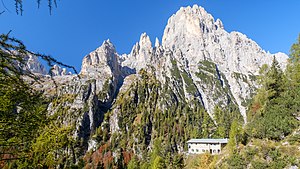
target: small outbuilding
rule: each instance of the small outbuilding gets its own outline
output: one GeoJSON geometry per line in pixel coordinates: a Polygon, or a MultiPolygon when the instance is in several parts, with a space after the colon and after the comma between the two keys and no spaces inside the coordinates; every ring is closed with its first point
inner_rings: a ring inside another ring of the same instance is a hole
{"type": "Polygon", "coordinates": [[[188,147],[188,154],[196,154],[209,153],[213,155],[220,154],[223,147],[228,143],[228,139],[227,138],[225,139],[189,139],[191,140],[187,141],[188,147]]]}

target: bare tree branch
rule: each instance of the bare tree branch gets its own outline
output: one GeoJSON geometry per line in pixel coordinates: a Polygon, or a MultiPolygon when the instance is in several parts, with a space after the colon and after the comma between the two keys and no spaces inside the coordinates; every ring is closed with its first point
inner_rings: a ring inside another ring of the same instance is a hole
{"type": "Polygon", "coordinates": [[[2,11],[1,13],[0,11],[0,15],[1,15],[6,11],[2,11]]]}
{"type": "MultiPolygon", "coordinates": [[[[1,0],[2,5],[5,9],[6,11],[10,12],[9,9],[8,9],[3,1],[4,0],[1,0]]],[[[4,10],[2,13],[1,11],[1,14],[5,12],[4,10]]]]}

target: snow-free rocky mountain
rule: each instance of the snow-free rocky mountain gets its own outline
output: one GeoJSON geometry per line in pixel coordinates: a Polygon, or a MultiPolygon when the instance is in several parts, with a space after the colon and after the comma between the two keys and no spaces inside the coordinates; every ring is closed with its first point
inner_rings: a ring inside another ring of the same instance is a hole
{"type": "MultiPolygon", "coordinates": [[[[59,118],[64,125],[74,125],[74,138],[83,140],[82,144],[84,152],[96,147],[97,142],[91,137],[99,126],[107,125],[111,133],[122,133],[120,121],[122,106],[120,100],[125,97],[134,97],[137,104],[141,101],[139,92],[132,92],[135,86],[141,85],[141,79],[145,80],[141,72],[146,72],[152,76],[149,80],[155,79],[161,87],[157,91],[159,97],[156,101],[156,111],[169,109],[170,105],[179,103],[194,106],[202,106],[214,120],[213,110],[217,106],[225,109],[229,106],[237,108],[246,123],[246,105],[257,87],[255,80],[260,68],[264,64],[271,64],[274,56],[280,64],[281,68],[285,68],[288,56],[282,53],[271,54],[265,51],[255,42],[242,33],[236,32],[227,32],[220,19],[215,19],[201,7],[196,5],[192,7],[183,7],[168,19],[161,42],[156,38],[154,44],[146,33],[141,34],[139,41],[133,47],[130,54],[119,55],[114,46],[109,40],[104,41],[100,47],[83,58],[81,72],[77,75],[69,75],[63,70],[57,66],[53,69],[55,75],[54,79],[58,86],[58,93],[55,92],[54,83],[50,80],[37,87],[44,89],[47,95],[59,94],[60,100],[50,103],[48,109],[50,114],[64,112],[59,118]],[[168,89],[169,93],[162,93],[168,89]]],[[[150,95],[154,88],[146,88],[144,92],[150,95]]],[[[182,150],[179,145],[178,151],[182,150]]]]}

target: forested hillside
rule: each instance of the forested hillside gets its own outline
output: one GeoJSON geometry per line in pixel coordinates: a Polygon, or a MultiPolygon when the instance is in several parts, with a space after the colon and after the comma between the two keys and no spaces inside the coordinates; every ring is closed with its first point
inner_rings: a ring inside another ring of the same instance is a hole
{"type": "MultiPolygon", "coordinates": [[[[118,54],[112,42],[106,39],[100,47],[83,57],[81,73],[69,74],[66,68],[74,68],[57,61],[51,57],[28,51],[23,43],[7,34],[0,35],[0,41],[0,168],[126,168],[130,169],[141,168],[147,169],[168,168],[295,168],[300,166],[300,130],[299,125],[300,111],[300,38],[291,48],[290,57],[282,53],[271,54],[265,51],[255,42],[238,32],[227,32],[219,19],[215,19],[201,7],[196,5],[179,9],[168,21],[161,42],[156,38],[154,47],[147,33],[143,33],[129,54],[118,54]],[[187,155],[187,141],[193,138],[229,138],[229,142],[220,155],[207,154],[196,156],[187,155]],[[50,68],[49,74],[45,73],[45,68],[37,59],[44,59],[50,68]]],[[[49,1],[50,5],[57,1],[49,1]]],[[[23,10],[18,5],[17,10],[23,10]]]]}
{"type": "Polygon", "coordinates": [[[187,162],[189,167],[202,168],[253,168],[257,169],[270,168],[299,168],[300,156],[299,150],[300,140],[299,116],[300,108],[300,64],[299,60],[300,56],[300,36],[297,42],[292,45],[289,62],[285,71],[280,69],[275,58],[271,66],[264,65],[260,70],[260,74],[258,78],[259,87],[250,104],[247,113],[249,121],[245,126],[236,126],[231,128],[230,141],[222,155],[218,156],[202,155],[187,162]],[[202,164],[203,159],[205,163],[202,164]]]}

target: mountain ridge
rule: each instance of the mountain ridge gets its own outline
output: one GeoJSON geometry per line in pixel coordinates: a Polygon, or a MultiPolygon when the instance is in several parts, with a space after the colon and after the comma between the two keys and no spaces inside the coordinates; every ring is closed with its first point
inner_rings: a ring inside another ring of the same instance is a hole
{"type": "MultiPolygon", "coordinates": [[[[196,63],[202,60],[211,60],[217,64],[223,72],[228,73],[228,68],[230,73],[235,72],[250,73],[254,75],[258,74],[259,67],[263,64],[270,64],[274,54],[284,70],[288,56],[282,53],[270,54],[261,49],[255,42],[245,36],[245,35],[235,31],[228,33],[225,31],[222,21],[218,19],[215,22],[213,17],[206,12],[204,8],[195,5],[192,7],[180,8],[180,10],[171,16],[165,29],[161,46],[157,38],[154,47],[152,47],[152,43],[149,37],[146,33],[141,34],[140,39],[133,47],[130,53],[121,55],[122,60],[121,64],[129,67],[137,71],[147,66],[147,64],[158,64],[154,61],[160,60],[165,51],[168,51],[174,53],[182,53],[186,56],[182,57],[188,60],[191,64],[191,60],[196,60],[196,63]],[[251,56],[242,57],[246,53],[248,51],[235,54],[230,54],[230,52],[239,52],[239,47],[245,44],[251,56]],[[193,36],[193,39],[198,38],[198,40],[192,41],[187,43],[179,41],[180,44],[176,44],[176,39],[186,39],[193,36]],[[193,21],[192,24],[188,23],[180,25],[180,20],[187,21],[192,20],[191,17],[200,18],[201,21],[193,21]],[[209,34],[211,32],[217,35],[211,37],[199,38],[198,36],[209,34]],[[210,42],[223,41],[224,37],[230,39],[228,43],[210,43],[210,42]],[[175,31],[170,33],[169,30],[174,30],[179,25],[179,27],[183,25],[183,30],[175,31]],[[243,65],[239,66],[236,60],[241,60],[243,65]],[[223,50],[223,52],[215,52],[210,50],[223,50]],[[234,56],[236,59],[228,59],[229,56],[234,56]],[[228,57],[224,59],[215,56],[221,56],[228,57]],[[188,34],[186,36],[186,32],[191,32],[192,36],[188,34]],[[232,44],[236,49],[229,48],[232,44]],[[176,48],[174,49],[170,49],[170,45],[176,48]],[[176,35],[181,31],[183,34],[176,35]],[[255,55],[261,55],[256,58],[255,55]],[[216,45],[220,45],[220,47],[216,47],[216,45]],[[227,66],[223,64],[227,62],[227,66]],[[200,51],[195,49],[200,48],[200,51]],[[188,52],[192,50],[195,52],[188,52]],[[250,63],[250,66],[246,66],[250,63]],[[208,47],[212,46],[211,49],[208,47]],[[209,41],[208,43],[204,41],[209,41]],[[230,69],[234,66],[232,70],[230,69]]],[[[245,110],[241,104],[242,101],[239,101],[239,106],[245,118],[245,110]]],[[[244,98],[250,93],[244,94],[243,98],[244,98]]],[[[176,58],[177,61],[183,58],[176,58]]],[[[238,99],[237,95],[234,99],[238,99]]],[[[214,106],[206,106],[210,108],[214,106]]]]}

